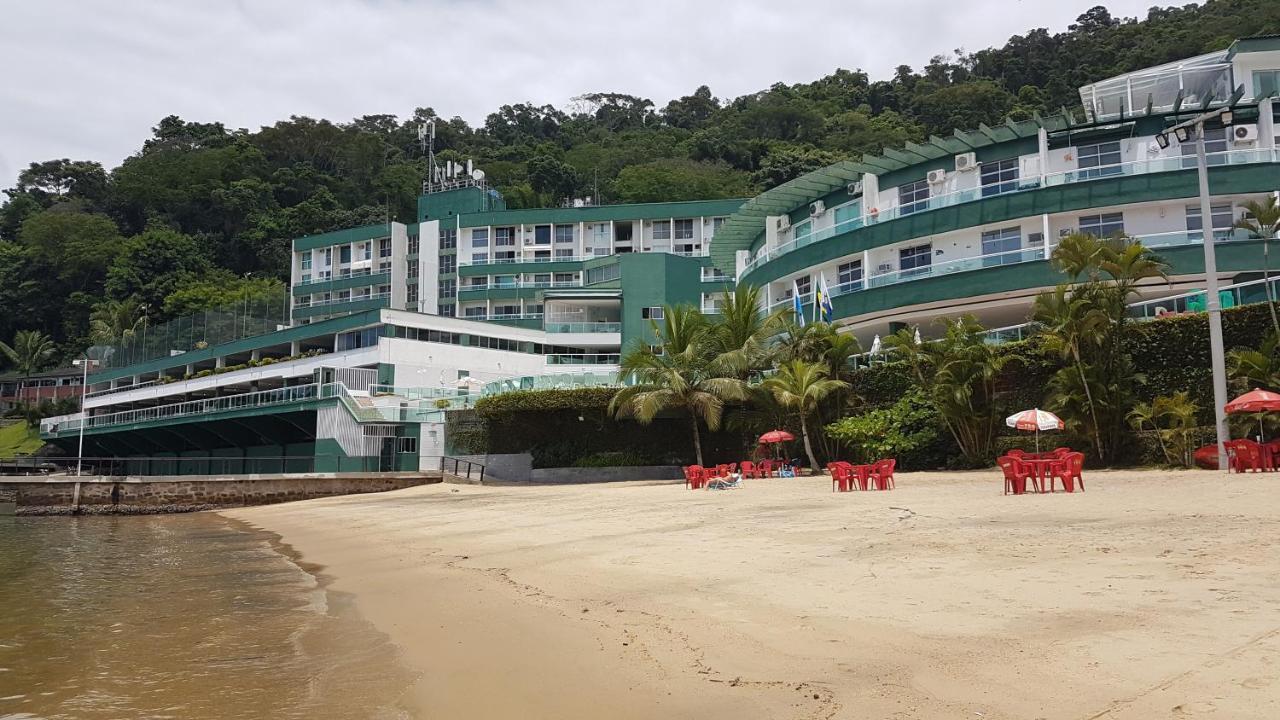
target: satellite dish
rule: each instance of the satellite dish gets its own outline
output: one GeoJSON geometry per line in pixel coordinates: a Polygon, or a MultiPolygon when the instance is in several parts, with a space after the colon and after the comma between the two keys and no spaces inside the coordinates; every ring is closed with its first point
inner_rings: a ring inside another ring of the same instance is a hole
{"type": "Polygon", "coordinates": [[[475,168],[470,174],[473,180],[478,181],[482,181],[485,177],[485,173],[481,170],[475,168]]]}

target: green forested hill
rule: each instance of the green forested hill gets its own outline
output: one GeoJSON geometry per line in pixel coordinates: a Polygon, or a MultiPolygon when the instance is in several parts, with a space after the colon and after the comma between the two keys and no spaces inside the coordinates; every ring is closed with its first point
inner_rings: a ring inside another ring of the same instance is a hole
{"type": "Polygon", "coordinates": [[[576,97],[571,108],[517,104],[500,106],[479,128],[447,115],[448,98],[429,99],[443,112],[424,106],[405,118],[376,114],[341,123],[296,116],[253,132],[169,116],[159,121],[137,152],[109,172],[98,163],[63,159],[37,163],[24,170],[0,207],[0,341],[23,329],[38,329],[52,336],[59,349],[50,362],[84,347],[91,334],[91,313],[100,332],[118,334],[145,312],[153,323],[262,288],[285,276],[291,237],[392,218],[410,221],[426,165],[415,134],[419,123],[439,116],[437,149],[440,160],[474,158],[513,207],[555,203],[571,196],[598,195],[604,203],[745,196],[836,160],[967,127],[1078,105],[1076,87],[1101,78],[1224,47],[1237,37],[1280,32],[1280,3],[1275,0],[1212,0],[1202,5],[1152,9],[1144,20],[1113,18],[1102,6],[1089,11],[1062,34],[1039,29],[1012,38],[1002,47],[934,59],[920,70],[901,65],[890,79],[871,79],[864,72],[840,69],[809,84],[778,84],[742,98],[718,99],[705,85],[661,108],[646,99],[610,92],[576,97]]]}

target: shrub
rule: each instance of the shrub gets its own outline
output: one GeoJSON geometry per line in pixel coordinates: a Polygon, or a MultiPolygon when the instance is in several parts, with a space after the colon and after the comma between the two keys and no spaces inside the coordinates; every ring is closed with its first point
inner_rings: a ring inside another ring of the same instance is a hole
{"type": "Polygon", "coordinates": [[[887,457],[896,457],[905,469],[914,464],[908,459],[912,454],[936,444],[943,432],[937,412],[919,388],[911,390],[890,406],[843,418],[826,426],[826,432],[852,450],[858,462],[864,463],[887,457]]]}

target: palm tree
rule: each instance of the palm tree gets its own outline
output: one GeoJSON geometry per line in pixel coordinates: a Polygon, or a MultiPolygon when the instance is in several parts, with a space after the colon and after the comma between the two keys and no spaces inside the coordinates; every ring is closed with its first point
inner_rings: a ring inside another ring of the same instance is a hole
{"type": "Polygon", "coordinates": [[[55,347],[52,339],[37,330],[21,330],[15,333],[14,339],[11,345],[0,342],[0,352],[10,360],[21,374],[26,377],[44,368],[55,351],[55,347]]]}
{"type": "Polygon", "coordinates": [[[1272,332],[1265,336],[1258,350],[1246,349],[1234,349],[1227,354],[1228,368],[1231,378],[1243,385],[1245,390],[1257,387],[1273,390],[1280,389],[1280,356],[1277,352],[1280,348],[1280,334],[1272,332]]]}
{"type": "Polygon", "coordinates": [[[751,372],[770,366],[769,339],[782,330],[787,310],[777,310],[768,314],[761,314],[761,287],[742,284],[723,294],[718,322],[712,326],[708,339],[723,365],[734,369],[736,375],[745,380],[751,372]]]}
{"type": "Polygon", "coordinates": [[[640,342],[633,344],[620,360],[619,378],[634,378],[636,384],[622,389],[611,400],[609,410],[614,416],[634,418],[642,424],[649,424],[662,412],[679,411],[689,414],[691,422],[696,462],[703,465],[700,420],[713,432],[719,429],[726,401],[745,399],[747,386],[739,378],[723,376],[708,337],[709,329],[700,312],[692,306],[665,307],[663,325],[652,322],[652,327],[660,342],[657,349],[640,342]]]}
{"type": "Polygon", "coordinates": [[[106,345],[122,344],[135,336],[139,327],[144,321],[139,303],[134,300],[108,300],[97,305],[90,315],[90,337],[95,344],[106,345]]]}
{"type": "Polygon", "coordinates": [[[1280,206],[1275,195],[1269,195],[1264,203],[1253,201],[1245,203],[1244,207],[1247,211],[1247,217],[1237,221],[1233,227],[1247,231],[1251,237],[1263,239],[1263,276],[1273,328],[1276,334],[1280,336],[1280,320],[1277,316],[1273,291],[1269,281],[1269,243],[1280,234],[1280,206]]]}
{"type": "MultiPolygon", "coordinates": [[[[1097,345],[1106,329],[1106,318],[1090,302],[1086,295],[1072,292],[1067,285],[1059,285],[1052,291],[1039,294],[1034,298],[1032,319],[1043,327],[1042,339],[1048,350],[1057,352],[1063,360],[1069,360],[1077,373],[1079,386],[1085,397],[1087,410],[1095,429],[1099,427],[1097,409],[1091,386],[1087,379],[1082,347],[1097,345]]],[[[1094,432],[1095,448],[1100,458],[1104,456],[1099,433],[1094,432]]]]}
{"type": "Polygon", "coordinates": [[[816,472],[819,466],[813,450],[808,428],[808,419],[817,409],[821,401],[832,394],[848,388],[848,382],[827,378],[827,370],[822,365],[798,360],[793,360],[780,366],[776,374],[763,382],[762,386],[771,392],[780,405],[798,413],[804,446],[812,469],[816,472]]]}

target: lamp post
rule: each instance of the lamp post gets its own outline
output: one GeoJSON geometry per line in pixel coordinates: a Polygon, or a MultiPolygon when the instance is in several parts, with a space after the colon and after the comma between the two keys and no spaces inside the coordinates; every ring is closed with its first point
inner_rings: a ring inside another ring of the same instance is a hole
{"type": "Polygon", "coordinates": [[[1206,308],[1208,316],[1216,436],[1219,470],[1226,470],[1228,465],[1225,443],[1229,438],[1225,407],[1228,400],[1220,303],[1216,267],[1216,252],[1208,178],[1208,166],[1204,135],[1205,121],[1217,119],[1224,127],[1232,124],[1232,109],[1225,107],[1198,116],[1156,136],[1157,142],[1162,149],[1169,146],[1169,132],[1181,143],[1187,143],[1190,133],[1194,132],[1197,164],[1202,226],[1206,295],[1206,308]]]}
{"type": "Polygon", "coordinates": [[[85,401],[87,394],[87,376],[89,369],[96,361],[90,359],[87,353],[83,359],[77,359],[73,361],[73,365],[82,367],[83,369],[81,392],[80,419],[76,474],[77,479],[81,475],[83,455],[84,433],[87,416],[87,412],[85,406],[85,401]]]}

